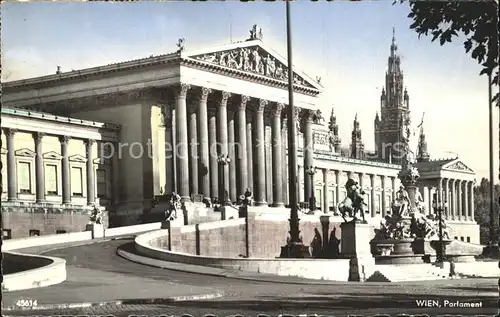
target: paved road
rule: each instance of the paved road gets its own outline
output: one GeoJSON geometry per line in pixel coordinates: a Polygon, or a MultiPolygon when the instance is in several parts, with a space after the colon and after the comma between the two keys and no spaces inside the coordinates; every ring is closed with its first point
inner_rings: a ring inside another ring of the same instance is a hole
{"type": "MultiPolygon", "coordinates": [[[[167,306],[155,305],[140,306],[136,305],[112,306],[63,312],[67,313],[94,315],[114,314],[116,316],[127,316],[131,314],[168,315],[188,313],[195,316],[210,313],[220,315],[242,314],[248,316],[255,316],[259,313],[274,315],[285,313],[297,314],[302,313],[334,314],[340,316],[352,314],[371,315],[376,313],[441,314],[459,314],[463,316],[492,315],[497,313],[496,302],[498,296],[497,285],[498,281],[494,279],[477,279],[395,283],[339,283],[331,285],[298,285],[251,281],[166,270],[133,263],[116,255],[116,248],[133,240],[127,239],[72,247],[51,251],[45,254],[66,259],[68,266],[127,277],[136,279],[137,288],[141,287],[140,280],[149,281],[154,280],[165,284],[217,289],[225,293],[224,298],[189,302],[178,302],[167,306]],[[445,308],[417,308],[416,300],[439,300],[442,306],[445,300],[452,302],[459,301],[465,302],[478,301],[483,303],[483,309],[445,308]]],[[[23,316],[34,315],[52,315],[62,313],[46,311],[35,312],[9,312],[9,315],[23,316]]],[[[34,290],[8,293],[19,297],[28,292],[33,298],[37,294],[41,295],[53,287],[34,290]]]]}

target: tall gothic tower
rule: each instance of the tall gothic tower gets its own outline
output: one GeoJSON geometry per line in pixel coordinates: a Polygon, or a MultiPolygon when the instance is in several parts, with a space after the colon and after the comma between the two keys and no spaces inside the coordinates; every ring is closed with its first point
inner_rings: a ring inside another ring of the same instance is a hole
{"type": "Polygon", "coordinates": [[[396,164],[401,164],[402,154],[403,147],[401,143],[404,135],[404,123],[409,115],[409,96],[403,82],[403,73],[401,69],[401,60],[398,54],[395,38],[395,31],[393,27],[393,32],[392,43],[390,47],[390,55],[388,59],[388,68],[385,75],[385,88],[383,86],[380,101],[380,114],[377,112],[375,119],[375,143],[378,157],[382,160],[396,164]]]}
{"type": "Polygon", "coordinates": [[[353,123],[353,129],[351,135],[351,158],[359,159],[363,159],[364,157],[364,145],[362,141],[362,134],[357,116],[357,112],[353,123]]]}

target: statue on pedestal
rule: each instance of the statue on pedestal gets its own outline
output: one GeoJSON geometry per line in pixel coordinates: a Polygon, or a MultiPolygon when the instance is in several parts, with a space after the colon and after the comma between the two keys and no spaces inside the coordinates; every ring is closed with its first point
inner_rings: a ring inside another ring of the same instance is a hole
{"type": "Polygon", "coordinates": [[[340,254],[339,245],[340,247],[340,238],[339,240],[336,236],[336,228],[334,228],[331,233],[330,236],[328,244],[328,247],[330,252],[329,257],[332,258],[338,258],[340,254]]]}
{"type": "Polygon", "coordinates": [[[102,224],[102,213],[100,209],[95,205],[94,205],[90,215],[90,219],[89,224],[102,224]]]}
{"type": "Polygon", "coordinates": [[[247,206],[251,206],[253,203],[253,197],[252,193],[249,188],[247,188],[244,194],[239,197],[241,205],[247,206]]]}
{"type": "Polygon", "coordinates": [[[166,210],[165,211],[165,220],[167,221],[171,221],[177,218],[177,211],[181,209],[182,208],[180,196],[175,192],[173,192],[170,198],[170,200],[166,210]]]}
{"type": "Polygon", "coordinates": [[[347,191],[347,195],[345,199],[339,204],[338,209],[340,211],[341,215],[345,222],[348,222],[346,215],[352,218],[351,222],[358,222],[357,214],[359,213],[362,222],[366,223],[364,212],[364,207],[368,205],[365,203],[364,198],[365,192],[360,189],[358,183],[352,179],[348,179],[345,187],[347,191]]]}

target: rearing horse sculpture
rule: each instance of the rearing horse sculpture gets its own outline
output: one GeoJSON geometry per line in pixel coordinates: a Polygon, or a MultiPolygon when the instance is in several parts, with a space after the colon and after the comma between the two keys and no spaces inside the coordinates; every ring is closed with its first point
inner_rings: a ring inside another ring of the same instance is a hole
{"type": "Polygon", "coordinates": [[[338,205],[338,210],[340,211],[341,215],[345,222],[348,222],[346,216],[352,218],[351,222],[355,222],[358,220],[357,215],[359,212],[362,222],[366,222],[365,218],[364,207],[368,205],[364,201],[364,191],[360,190],[357,182],[349,178],[345,186],[347,191],[347,195],[345,199],[338,205]]]}

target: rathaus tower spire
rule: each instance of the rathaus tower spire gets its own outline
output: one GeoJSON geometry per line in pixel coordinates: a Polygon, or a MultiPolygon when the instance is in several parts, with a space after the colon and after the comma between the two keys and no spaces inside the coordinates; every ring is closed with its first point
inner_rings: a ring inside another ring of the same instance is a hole
{"type": "Polygon", "coordinates": [[[399,55],[395,37],[395,31],[393,27],[392,42],[390,46],[390,54],[388,60],[388,65],[385,77],[385,85],[382,89],[380,101],[380,119],[377,114],[375,129],[375,141],[378,157],[383,160],[397,164],[401,164],[402,154],[403,149],[402,142],[404,134],[404,123],[409,115],[409,96],[403,82],[403,72],[401,68],[401,59],[399,55]]]}

